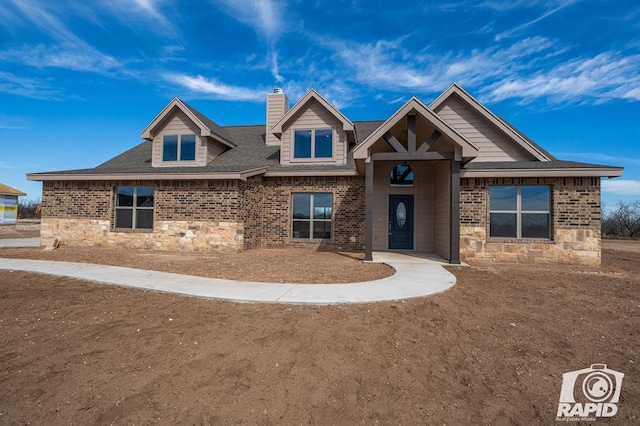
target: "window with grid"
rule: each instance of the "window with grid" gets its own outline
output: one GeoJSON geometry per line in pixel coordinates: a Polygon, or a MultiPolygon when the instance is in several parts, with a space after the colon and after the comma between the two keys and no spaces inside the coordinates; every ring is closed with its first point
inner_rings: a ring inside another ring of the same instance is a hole
{"type": "Polygon", "coordinates": [[[154,187],[116,187],[115,220],[114,229],[140,229],[149,230],[153,229],[154,191],[154,187]]]}
{"type": "Polygon", "coordinates": [[[332,225],[332,193],[295,193],[293,197],[292,232],[292,238],[299,239],[331,239],[332,225]]]}
{"type": "Polygon", "coordinates": [[[490,237],[495,238],[526,239],[550,239],[550,186],[493,186],[489,188],[490,198],[490,237]]]}

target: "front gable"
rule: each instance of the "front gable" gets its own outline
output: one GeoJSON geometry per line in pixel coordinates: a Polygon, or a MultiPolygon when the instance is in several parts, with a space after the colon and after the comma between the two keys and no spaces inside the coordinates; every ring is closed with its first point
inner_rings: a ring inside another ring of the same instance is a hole
{"type": "Polygon", "coordinates": [[[525,138],[513,128],[490,111],[458,85],[453,84],[429,106],[438,116],[479,148],[479,152],[474,161],[483,162],[514,161],[550,161],[554,158],[531,141],[525,138]]]}
{"type": "Polygon", "coordinates": [[[235,146],[225,130],[212,121],[177,98],[174,98],[154,119],[142,132],[142,137],[152,142],[152,167],[192,167],[205,166],[217,156],[226,150],[235,146]],[[175,141],[175,155],[169,155],[165,152],[170,141],[175,141]]]}
{"type": "Polygon", "coordinates": [[[270,131],[280,139],[281,150],[280,161],[282,165],[307,164],[345,164],[350,143],[354,141],[354,125],[338,110],[312,88],[303,98],[276,123],[270,131]],[[325,150],[321,156],[316,156],[316,150],[320,142],[321,134],[323,138],[331,138],[331,153],[325,150]],[[310,155],[306,155],[306,149],[296,149],[296,134],[302,140],[307,137],[311,140],[310,147],[310,155]],[[303,151],[305,155],[299,155],[303,151]]]}
{"type": "Polygon", "coordinates": [[[463,136],[445,122],[419,100],[413,97],[399,109],[377,129],[363,141],[354,148],[354,159],[365,160],[375,153],[394,151],[399,152],[406,152],[414,156],[423,156],[428,152],[452,152],[461,159],[470,160],[478,155],[478,147],[463,136]],[[413,129],[409,132],[409,116],[413,117],[411,126],[413,129]],[[412,135],[410,143],[408,137],[412,135]]]}

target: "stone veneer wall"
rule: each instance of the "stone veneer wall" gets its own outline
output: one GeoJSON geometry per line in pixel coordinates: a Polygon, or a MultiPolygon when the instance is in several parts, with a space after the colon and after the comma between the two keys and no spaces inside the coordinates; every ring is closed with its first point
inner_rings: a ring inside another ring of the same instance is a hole
{"type": "Polygon", "coordinates": [[[80,182],[43,182],[43,209],[41,231],[41,243],[46,244],[54,237],[59,238],[62,244],[78,246],[108,246],[205,251],[237,252],[244,248],[244,224],[240,213],[241,203],[237,181],[102,181],[80,182]],[[154,231],[121,231],[113,229],[114,209],[114,191],[116,186],[151,186],[155,187],[154,231]]]}
{"type": "Polygon", "coordinates": [[[595,265],[600,265],[600,231],[601,227],[600,178],[594,177],[576,177],[574,178],[466,178],[461,180],[460,209],[461,258],[468,261],[529,262],[538,263],[561,263],[595,265]],[[509,240],[488,238],[489,232],[489,199],[488,188],[493,185],[549,185],[551,189],[551,241],[532,240],[509,240]]]}
{"type": "Polygon", "coordinates": [[[362,250],[364,246],[364,200],[365,194],[364,177],[358,176],[351,177],[292,177],[264,178],[262,227],[263,233],[262,246],[291,245],[313,245],[330,248],[339,249],[362,250]],[[332,240],[300,240],[291,238],[292,220],[292,194],[300,192],[329,192],[333,194],[333,201],[332,240]]]}

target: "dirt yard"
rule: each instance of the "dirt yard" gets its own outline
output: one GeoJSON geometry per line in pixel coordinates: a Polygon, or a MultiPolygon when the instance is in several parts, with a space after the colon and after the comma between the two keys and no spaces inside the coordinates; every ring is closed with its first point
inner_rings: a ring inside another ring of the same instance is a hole
{"type": "MultiPolygon", "coordinates": [[[[602,363],[625,374],[618,414],[603,424],[614,425],[638,424],[640,420],[640,334],[640,251],[636,245],[605,243],[602,268],[563,266],[506,266],[450,268],[459,281],[450,291],[430,298],[394,303],[323,307],[226,303],[101,285],[63,278],[4,271],[0,283],[0,424],[165,424],[169,425],[258,424],[270,425],[307,424],[486,424],[507,425],[554,424],[563,373],[602,363]]],[[[282,271],[301,267],[302,255],[279,262],[282,271]]],[[[200,272],[207,262],[191,263],[191,273],[200,272]]],[[[127,257],[135,259],[141,254],[130,252],[127,257]]],[[[256,266],[239,262],[247,270],[256,266]]]]}
{"type": "Polygon", "coordinates": [[[362,263],[363,253],[317,251],[303,248],[295,249],[280,248],[249,250],[241,253],[228,254],[109,249],[111,248],[84,248],[61,246],[58,250],[46,251],[40,248],[0,249],[0,257],[80,262],[120,266],[217,278],[224,278],[236,280],[266,282],[313,283],[343,283],[374,280],[392,275],[395,271],[384,264],[362,263]]]}
{"type": "Polygon", "coordinates": [[[0,225],[0,239],[17,238],[21,238],[36,237],[40,235],[40,220],[36,219],[19,219],[16,224],[10,225],[6,224],[0,225]]]}

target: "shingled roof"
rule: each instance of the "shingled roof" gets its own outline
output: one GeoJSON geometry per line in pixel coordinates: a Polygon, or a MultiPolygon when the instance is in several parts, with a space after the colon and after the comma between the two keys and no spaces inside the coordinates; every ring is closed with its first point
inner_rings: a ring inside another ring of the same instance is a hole
{"type": "Polygon", "coordinates": [[[19,196],[24,196],[27,194],[4,184],[0,183],[0,195],[19,196]]]}

